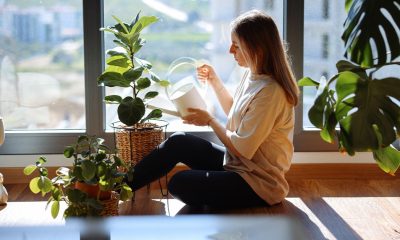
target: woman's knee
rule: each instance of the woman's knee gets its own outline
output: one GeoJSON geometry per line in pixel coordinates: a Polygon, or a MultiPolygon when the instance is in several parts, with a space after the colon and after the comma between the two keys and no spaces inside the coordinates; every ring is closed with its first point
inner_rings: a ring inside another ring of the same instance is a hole
{"type": "Polygon", "coordinates": [[[186,133],[182,132],[176,132],[174,133],[170,136],[169,136],[165,142],[166,144],[171,145],[181,144],[187,137],[186,133]]]}
{"type": "Polygon", "coordinates": [[[172,196],[179,199],[179,196],[186,192],[187,191],[186,187],[187,188],[188,181],[187,181],[185,176],[188,174],[186,173],[190,170],[183,170],[185,171],[181,171],[172,176],[168,183],[168,190],[172,196]]]}

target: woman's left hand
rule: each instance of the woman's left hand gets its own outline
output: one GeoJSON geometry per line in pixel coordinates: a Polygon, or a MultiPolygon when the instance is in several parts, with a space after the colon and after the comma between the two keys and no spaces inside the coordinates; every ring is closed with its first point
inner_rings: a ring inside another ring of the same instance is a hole
{"type": "Polygon", "coordinates": [[[207,111],[201,109],[193,108],[188,108],[188,112],[192,113],[182,118],[184,120],[183,123],[196,125],[197,126],[207,126],[209,123],[213,118],[207,111]]]}

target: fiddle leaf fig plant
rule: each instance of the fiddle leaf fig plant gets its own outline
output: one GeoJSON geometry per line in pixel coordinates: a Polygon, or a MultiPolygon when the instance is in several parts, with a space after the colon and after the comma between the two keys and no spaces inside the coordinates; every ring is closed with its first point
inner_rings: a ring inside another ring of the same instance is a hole
{"type": "Polygon", "coordinates": [[[114,191],[119,192],[120,200],[125,201],[130,199],[133,195],[131,188],[122,180],[126,177],[131,177],[119,169],[128,167],[123,161],[110,151],[108,147],[104,144],[104,140],[93,136],[88,136],[84,135],[79,137],[76,143],[66,147],[64,151],[64,157],[73,159],[72,167],[60,167],[56,172],[56,176],[50,180],[47,168],[44,166],[47,162],[46,157],[39,157],[34,165],[29,165],[24,168],[24,175],[30,175],[36,171],[39,175],[31,179],[29,186],[31,191],[36,194],[41,193],[43,197],[49,194],[46,208],[51,204],[51,214],[54,219],[58,216],[60,209],[60,203],[64,201],[67,205],[63,215],[65,217],[90,216],[98,216],[104,208],[100,198],[102,193],[114,191]],[[94,196],[78,187],[83,185],[85,187],[95,187],[94,196]]]}
{"type": "Polygon", "coordinates": [[[389,174],[394,174],[400,165],[400,153],[392,144],[400,135],[400,80],[396,74],[384,71],[389,67],[395,66],[400,67],[400,62],[395,61],[400,55],[400,39],[399,32],[394,29],[399,28],[399,21],[390,20],[383,12],[389,13],[393,19],[398,19],[400,11],[394,2],[398,5],[400,1],[346,0],[349,11],[345,24],[345,29],[342,37],[345,43],[347,57],[353,62],[342,60],[338,61],[336,65],[338,73],[326,82],[318,82],[308,77],[304,77],[297,83],[301,86],[313,86],[319,90],[313,105],[308,112],[308,116],[312,124],[321,130],[320,135],[323,140],[330,143],[334,143],[336,138],[340,152],[345,152],[352,156],[357,152],[370,151],[380,168],[389,174]],[[376,74],[377,72],[384,73],[384,76],[376,74]]]}
{"type": "Polygon", "coordinates": [[[115,39],[113,41],[117,47],[107,50],[106,68],[98,78],[98,84],[108,87],[114,87],[131,88],[132,92],[131,96],[110,95],[105,97],[105,102],[111,104],[118,104],[118,116],[120,121],[128,126],[132,126],[139,122],[141,123],[150,119],[157,119],[162,117],[162,111],[159,109],[154,109],[145,117],[146,105],[147,101],[159,95],[157,91],[145,91],[154,83],[165,87],[169,85],[168,81],[160,79],[152,70],[152,64],[146,60],[138,58],[136,55],[146,42],[140,35],[142,30],[159,20],[154,16],[144,16],[140,17],[138,12],[136,17],[130,24],[122,22],[117,16],[112,16],[118,24],[99,29],[102,31],[114,34],[115,39]]]}

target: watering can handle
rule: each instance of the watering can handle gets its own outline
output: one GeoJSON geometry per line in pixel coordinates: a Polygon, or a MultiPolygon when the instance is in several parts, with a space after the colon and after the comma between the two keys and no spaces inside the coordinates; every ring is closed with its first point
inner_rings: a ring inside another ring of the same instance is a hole
{"type": "MultiPolygon", "coordinates": [[[[193,58],[189,57],[181,57],[176,59],[170,64],[166,76],[167,80],[169,80],[169,78],[173,71],[179,67],[183,65],[187,65],[188,64],[194,66],[197,70],[197,67],[201,66],[208,63],[208,61],[201,59],[202,60],[197,60],[193,58]],[[179,62],[183,60],[185,61],[181,62],[179,62]]],[[[201,83],[200,86],[202,85],[204,86],[201,90],[203,96],[205,96],[208,89],[208,83],[206,80],[205,83],[201,83]]],[[[166,95],[168,98],[170,97],[168,91],[167,87],[165,90],[166,91],[166,95]]]]}

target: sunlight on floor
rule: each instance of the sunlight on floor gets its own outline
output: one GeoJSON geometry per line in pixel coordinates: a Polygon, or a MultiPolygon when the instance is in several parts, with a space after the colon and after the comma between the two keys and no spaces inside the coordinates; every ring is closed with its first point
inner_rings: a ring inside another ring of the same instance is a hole
{"type": "Polygon", "coordinates": [[[165,210],[166,216],[170,216],[172,217],[176,215],[185,205],[184,203],[176,199],[168,199],[163,198],[165,199],[152,199],[153,201],[157,201],[163,203],[165,207],[165,210]]]}

